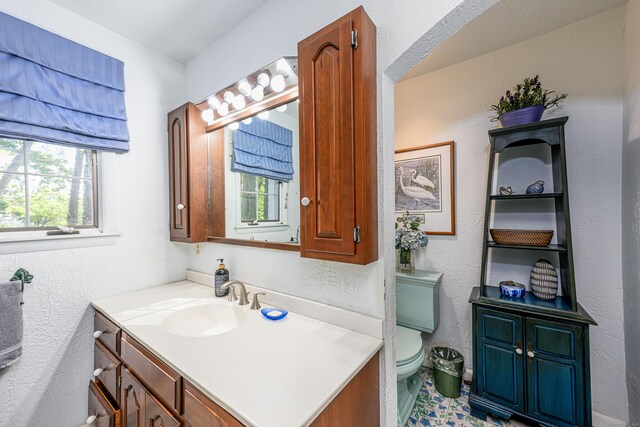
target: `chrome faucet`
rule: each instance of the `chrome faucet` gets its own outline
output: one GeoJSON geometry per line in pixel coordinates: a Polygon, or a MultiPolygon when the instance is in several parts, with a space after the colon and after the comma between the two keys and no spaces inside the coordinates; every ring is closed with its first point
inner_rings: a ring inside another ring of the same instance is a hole
{"type": "Polygon", "coordinates": [[[246,290],[245,286],[241,281],[237,280],[232,280],[223,284],[220,288],[225,289],[230,288],[230,291],[228,301],[232,302],[238,300],[238,305],[245,305],[249,304],[248,298],[248,294],[246,290]],[[240,295],[238,299],[235,293],[234,286],[232,285],[236,285],[239,289],[240,295]]]}

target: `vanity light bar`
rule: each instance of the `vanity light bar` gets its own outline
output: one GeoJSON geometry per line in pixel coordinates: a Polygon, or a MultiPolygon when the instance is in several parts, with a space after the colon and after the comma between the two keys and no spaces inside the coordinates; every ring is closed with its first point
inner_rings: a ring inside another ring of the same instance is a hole
{"type": "Polygon", "coordinates": [[[297,57],[283,57],[260,69],[209,97],[197,105],[201,111],[202,117],[208,124],[208,129],[220,127],[236,120],[240,117],[252,112],[257,112],[262,107],[277,98],[293,99],[298,93],[297,57]]]}

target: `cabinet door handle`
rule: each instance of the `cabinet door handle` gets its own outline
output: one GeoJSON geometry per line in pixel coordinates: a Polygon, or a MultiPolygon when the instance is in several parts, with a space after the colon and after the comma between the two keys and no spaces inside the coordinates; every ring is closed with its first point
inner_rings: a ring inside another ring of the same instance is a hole
{"type": "Polygon", "coordinates": [[[516,348],[516,350],[515,350],[517,355],[521,355],[523,354],[523,350],[520,348],[516,348]]]}
{"type": "Polygon", "coordinates": [[[180,204],[177,205],[177,209],[180,210],[184,209],[185,207],[185,205],[184,205],[180,203],[180,204]]]}
{"type": "Polygon", "coordinates": [[[94,424],[96,420],[96,415],[90,415],[86,420],[86,424],[89,425],[94,424]]]}
{"type": "Polygon", "coordinates": [[[528,351],[527,354],[528,357],[531,358],[531,359],[535,357],[535,353],[532,351],[528,351]]]}
{"type": "Polygon", "coordinates": [[[96,377],[97,377],[103,373],[106,370],[102,368],[98,368],[93,371],[93,376],[96,377]]]}
{"type": "Polygon", "coordinates": [[[308,206],[310,203],[310,199],[307,197],[303,197],[301,200],[301,204],[304,206],[308,206]]]}
{"type": "Polygon", "coordinates": [[[96,331],[93,333],[93,337],[96,339],[97,339],[105,333],[104,331],[96,331]]]}

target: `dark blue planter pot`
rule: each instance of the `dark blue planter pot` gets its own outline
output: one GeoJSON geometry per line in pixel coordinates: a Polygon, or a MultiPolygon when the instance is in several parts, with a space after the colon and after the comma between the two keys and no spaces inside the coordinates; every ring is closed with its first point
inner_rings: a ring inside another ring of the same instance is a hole
{"type": "Polygon", "coordinates": [[[507,127],[521,125],[540,121],[541,118],[545,110],[545,106],[534,106],[532,107],[527,107],[502,114],[498,118],[502,127],[507,127]]]}

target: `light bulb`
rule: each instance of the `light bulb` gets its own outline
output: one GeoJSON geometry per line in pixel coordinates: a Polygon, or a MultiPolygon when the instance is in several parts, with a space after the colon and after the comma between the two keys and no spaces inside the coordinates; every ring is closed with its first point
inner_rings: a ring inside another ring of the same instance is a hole
{"type": "Polygon", "coordinates": [[[238,110],[240,110],[244,108],[246,104],[245,100],[245,96],[241,94],[238,94],[233,100],[233,107],[238,110]]]}
{"type": "Polygon", "coordinates": [[[271,79],[271,88],[276,92],[280,92],[284,90],[285,86],[285,79],[283,75],[279,74],[278,74],[271,79]]]}
{"type": "Polygon", "coordinates": [[[266,88],[269,84],[270,79],[269,78],[268,74],[264,73],[260,73],[257,78],[257,83],[262,86],[266,88]]]}
{"type": "Polygon", "coordinates": [[[248,118],[247,118],[243,120],[242,119],[242,123],[247,125],[251,124],[252,120],[252,118],[250,117],[248,118]]]}
{"type": "Polygon", "coordinates": [[[287,105],[285,104],[277,107],[276,106],[276,110],[279,112],[285,112],[287,109],[287,105]]]}
{"type": "Polygon", "coordinates": [[[234,131],[238,129],[239,127],[239,126],[238,122],[234,122],[228,125],[229,129],[234,130],[234,131]]]}
{"type": "Polygon", "coordinates": [[[277,65],[276,65],[278,73],[282,74],[286,77],[290,74],[292,70],[288,62],[283,58],[282,58],[277,61],[277,65]]]}
{"type": "Polygon", "coordinates": [[[208,123],[209,123],[213,122],[214,118],[214,113],[213,109],[209,108],[208,108],[203,111],[202,111],[201,115],[202,119],[208,123]]]}
{"type": "Polygon", "coordinates": [[[222,102],[217,109],[218,114],[219,114],[222,116],[226,116],[229,112],[229,104],[226,102],[222,102]]]}
{"type": "Polygon", "coordinates": [[[228,104],[232,103],[235,97],[232,91],[226,91],[223,96],[224,101],[228,103],[228,104]]]}
{"type": "Polygon", "coordinates": [[[220,105],[220,101],[215,97],[214,97],[210,99],[209,98],[208,103],[209,107],[213,109],[214,111],[220,105]]]}
{"type": "Polygon", "coordinates": [[[268,118],[269,116],[269,111],[264,111],[258,114],[257,113],[257,117],[264,120],[268,118]]]}
{"type": "Polygon", "coordinates": [[[251,93],[251,86],[247,81],[243,81],[239,84],[238,89],[239,91],[242,95],[247,96],[251,93]]]}
{"type": "Polygon", "coordinates": [[[261,101],[264,97],[264,88],[262,85],[258,85],[252,90],[251,94],[252,98],[256,101],[261,101]]]}

